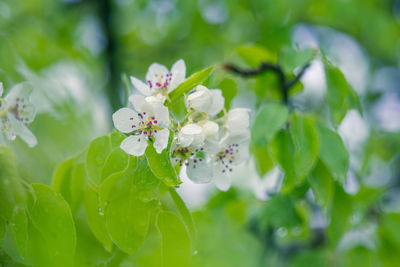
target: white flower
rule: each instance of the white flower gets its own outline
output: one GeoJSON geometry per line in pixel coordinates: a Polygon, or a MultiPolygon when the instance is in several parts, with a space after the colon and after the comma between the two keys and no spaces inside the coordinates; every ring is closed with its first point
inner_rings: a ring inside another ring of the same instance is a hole
{"type": "Polygon", "coordinates": [[[196,183],[209,183],[212,179],[212,170],[207,159],[206,154],[203,147],[199,148],[175,146],[172,150],[172,158],[174,165],[178,164],[182,167],[184,164],[186,168],[182,168],[181,171],[186,171],[187,177],[196,183]]]}
{"type": "Polygon", "coordinates": [[[228,142],[228,139],[234,142],[240,142],[250,137],[250,128],[249,130],[250,123],[250,119],[249,115],[250,111],[249,109],[241,108],[237,108],[229,111],[227,115],[224,123],[224,127],[226,131],[226,134],[223,139],[224,142],[228,142]]]}
{"type": "Polygon", "coordinates": [[[208,114],[208,115],[213,116],[219,113],[223,109],[224,105],[224,99],[221,90],[217,89],[210,90],[204,86],[200,85],[192,90],[189,94],[186,99],[187,108],[196,111],[208,114]]]}
{"type": "Polygon", "coordinates": [[[248,158],[248,145],[244,143],[224,143],[223,140],[220,144],[220,151],[211,157],[212,171],[212,180],[219,189],[223,191],[227,191],[230,187],[231,183],[231,179],[230,175],[234,170],[235,167],[244,161],[248,158]]]}
{"type": "Polygon", "coordinates": [[[196,124],[187,124],[179,131],[178,136],[178,144],[182,147],[188,147],[190,146],[195,147],[199,147],[203,145],[204,144],[205,136],[202,127],[196,124]]]}
{"type": "Polygon", "coordinates": [[[201,126],[206,139],[216,139],[218,138],[219,128],[218,124],[212,121],[206,119],[198,122],[198,126],[199,124],[201,126]]]}
{"type": "Polygon", "coordinates": [[[35,109],[29,100],[32,89],[27,84],[23,83],[15,85],[10,91],[5,98],[1,98],[4,90],[2,82],[0,84],[0,133],[2,133],[10,140],[14,140],[18,134],[31,148],[37,144],[37,139],[26,126],[31,122],[32,122],[35,116],[35,109]]]}
{"type": "Polygon", "coordinates": [[[113,114],[113,120],[115,128],[124,133],[133,133],[123,141],[120,146],[126,153],[136,156],[140,156],[143,155],[148,144],[148,140],[153,143],[153,145],[157,153],[161,153],[168,145],[169,131],[167,128],[170,123],[168,109],[162,103],[156,102],[148,102],[145,97],[140,95],[134,95],[129,98],[136,111],[129,108],[121,108],[113,114]]]}
{"type": "Polygon", "coordinates": [[[185,80],[186,70],[185,62],[181,59],[174,63],[172,67],[170,73],[166,67],[158,63],[154,63],[150,66],[146,75],[146,80],[147,84],[136,78],[131,76],[130,78],[132,83],[139,92],[146,96],[158,96],[162,103],[164,101],[166,96],[185,80]]]}

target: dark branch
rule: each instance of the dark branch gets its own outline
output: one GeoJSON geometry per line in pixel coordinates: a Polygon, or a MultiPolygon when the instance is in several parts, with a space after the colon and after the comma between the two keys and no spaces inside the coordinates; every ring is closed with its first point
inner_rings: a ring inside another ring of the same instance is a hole
{"type": "Polygon", "coordinates": [[[243,77],[250,77],[259,75],[265,72],[270,71],[274,72],[278,75],[281,85],[282,97],[284,104],[288,105],[289,101],[288,96],[290,88],[294,86],[298,82],[309,66],[309,64],[305,65],[301,70],[298,75],[297,75],[292,79],[288,81],[284,73],[283,69],[279,65],[266,62],[262,62],[258,68],[254,69],[242,69],[230,63],[223,64],[223,68],[228,71],[232,72],[243,77]]]}

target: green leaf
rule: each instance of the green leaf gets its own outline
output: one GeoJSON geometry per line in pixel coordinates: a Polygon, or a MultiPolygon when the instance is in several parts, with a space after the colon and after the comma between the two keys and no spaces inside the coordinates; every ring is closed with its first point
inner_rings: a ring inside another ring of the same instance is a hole
{"type": "Polygon", "coordinates": [[[193,241],[196,237],[196,228],[193,219],[192,215],[184,202],[177,192],[176,192],[174,188],[169,188],[169,192],[174,203],[177,208],[182,219],[193,241]]]}
{"type": "Polygon", "coordinates": [[[61,163],[57,168],[52,181],[52,188],[57,192],[61,194],[66,201],[70,203],[71,199],[70,184],[71,182],[72,170],[74,166],[75,162],[75,158],[71,158],[61,163]]]}
{"type": "Polygon", "coordinates": [[[261,46],[257,45],[251,45],[249,46],[244,46],[240,47],[236,50],[239,55],[249,66],[256,67],[260,65],[261,63],[265,62],[276,63],[278,58],[276,54],[269,51],[265,48],[261,46]]]}
{"type": "Polygon", "coordinates": [[[142,245],[148,230],[151,210],[149,204],[140,200],[137,188],[132,180],[137,174],[135,168],[128,168],[110,191],[108,195],[107,205],[105,211],[106,224],[107,230],[113,241],[120,249],[129,254],[133,255],[142,245]]]}
{"type": "Polygon", "coordinates": [[[316,199],[316,202],[323,207],[327,207],[331,198],[332,198],[334,186],[334,180],[331,173],[323,162],[318,161],[311,174],[307,177],[310,184],[316,199]]]}
{"type": "Polygon", "coordinates": [[[294,162],[293,158],[294,152],[294,147],[293,142],[291,136],[288,131],[280,130],[271,141],[269,147],[270,153],[272,157],[280,166],[283,170],[285,174],[284,178],[284,182],[282,190],[287,191],[291,190],[295,185],[301,182],[296,180],[296,176],[294,162]]]}
{"type": "Polygon", "coordinates": [[[316,129],[314,120],[312,117],[308,116],[298,113],[294,113],[292,117],[292,127],[290,128],[290,132],[292,137],[295,150],[294,157],[294,162],[296,175],[299,180],[303,179],[311,170],[316,162],[318,157],[319,149],[319,144],[318,133],[316,129]]]}
{"type": "Polygon", "coordinates": [[[79,163],[77,158],[72,158],[60,164],[55,173],[52,183],[52,187],[56,192],[60,193],[63,197],[69,204],[73,213],[75,214],[79,207],[83,197],[84,182],[86,178],[86,171],[84,163],[79,163]]]}
{"type": "Polygon", "coordinates": [[[70,209],[66,201],[57,193],[48,186],[41,184],[33,184],[32,186],[37,199],[32,207],[28,212],[31,222],[28,229],[29,240],[28,243],[28,255],[35,265],[40,266],[72,266],[74,257],[76,241],[76,235],[75,228],[70,209]]]}
{"type": "Polygon", "coordinates": [[[121,142],[127,137],[123,134],[119,132],[113,132],[112,134],[111,132],[110,139],[112,148],[114,149],[118,147],[120,147],[121,142]]]}
{"type": "Polygon", "coordinates": [[[256,145],[252,143],[250,147],[250,150],[254,157],[256,170],[260,177],[262,178],[267,172],[273,168],[274,164],[274,163],[267,146],[256,145]]]}
{"type": "Polygon", "coordinates": [[[13,212],[14,206],[24,206],[26,202],[26,194],[21,182],[17,169],[15,156],[12,150],[6,146],[0,145],[0,217],[7,220],[11,217],[13,212]]]}
{"type": "Polygon", "coordinates": [[[102,176],[101,176],[103,168],[106,162],[108,155],[110,154],[112,149],[110,139],[108,136],[103,136],[95,139],[91,142],[87,153],[86,160],[86,167],[88,175],[90,179],[95,185],[99,185],[102,181],[102,176]]]}
{"type": "Polygon", "coordinates": [[[362,114],[360,102],[357,94],[348,82],[343,74],[340,69],[334,66],[325,58],[324,60],[325,72],[327,86],[327,90],[326,99],[330,108],[331,116],[335,124],[339,124],[346,114],[349,109],[356,109],[362,114]]]}
{"type": "Polygon", "coordinates": [[[178,99],[182,97],[191,90],[195,87],[199,85],[206,80],[209,76],[214,67],[215,66],[212,66],[193,74],[188,78],[168,95],[169,101],[165,103],[167,104],[165,105],[169,107],[175,104],[178,99]]]}
{"type": "Polygon", "coordinates": [[[15,208],[9,224],[15,242],[18,248],[18,250],[22,258],[24,258],[26,254],[28,239],[28,221],[25,209],[21,208],[15,208]]]}
{"type": "Polygon", "coordinates": [[[87,185],[85,190],[84,201],[84,206],[89,225],[94,235],[104,246],[108,251],[112,251],[113,243],[107,231],[106,226],[106,219],[104,213],[105,213],[104,209],[101,204],[99,193],[93,188],[89,185],[87,185]]]}
{"type": "Polygon", "coordinates": [[[161,211],[157,217],[157,225],[158,229],[162,236],[162,257],[164,267],[181,266],[189,266],[190,259],[191,253],[191,243],[189,235],[182,221],[174,214],[170,212],[166,211],[161,211]]]}
{"type": "Polygon", "coordinates": [[[112,174],[118,172],[122,171],[127,168],[129,161],[129,155],[117,146],[110,154],[106,160],[101,172],[101,181],[102,181],[112,174]]]}
{"type": "Polygon", "coordinates": [[[320,156],[322,160],[336,178],[339,181],[343,183],[345,180],[347,172],[349,165],[349,156],[344,144],[340,136],[335,132],[326,127],[322,123],[318,123],[317,126],[320,142],[320,156]]]}
{"type": "Polygon", "coordinates": [[[270,103],[261,108],[261,109],[256,116],[251,130],[252,138],[252,142],[257,145],[263,145],[267,144],[270,139],[271,139],[287,120],[289,113],[289,111],[287,107],[277,103],[270,103]]]}
{"type": "Polygon", "coordinates": [[[157,153],[153,146],[149,145],[146,150],[146,157],[150,168],[156,177],[166,184],[168,186],[175,186],[181,183],[175,169],[172,164],[170,155],[170,151],[172,143],[173,137],[173,133],[174,132],[170,131],[168,147],[161,152],[163,153],[157,153]]]}
{"type": "Polygon", "coordinates": [[[265,203],[260,215],[260,222],[262,226],[266,229],[270,226],[278,228],[281,227],[285,227],[290,228],[299,225],[301,222],[301,218],[296,210],[294,197],[290,195],[284,195],[280,194],[275,196],[265,203]]]}
{"type": "Polygon", "coordinates": [[[294,74],[294,71],[296,68],[303,67],[307,64],[311,62],[315,54],[315,50],[311,49],[298,50],[291,46],[285,46],[283,49],[282,53],[281,64],[283,69],[285,73],[290,74],[294,74]]]}
{"type": "Polygon", "coordinates": [[[6,231],[6,221],[0,217],[0,244],[1,244],[3,239],[4,239],[6,231]]]}
{"type": "Polygon", "coordinates": [[[349,225],[350,218],[352,211],[352,200],[351,196],[346,193],[341,186],[341,185],[335,182],[334,187],[334,193],[331,205],[330,212],[330,224],[328,228],[328,234],[329,242],[332,248],[335,248],[343,235],[347,229],[349,225]]]}
{"type": "Polygon", "coordinates": [[[229,110],[232,101],[237,94],[238,91],[236,83],[234,80],[228,78],[224,78],[226,79],[222,80],[218,87],[222,92],[222,94],[225,100],[225,104],[224,105],[227,110],[229,110]]]}

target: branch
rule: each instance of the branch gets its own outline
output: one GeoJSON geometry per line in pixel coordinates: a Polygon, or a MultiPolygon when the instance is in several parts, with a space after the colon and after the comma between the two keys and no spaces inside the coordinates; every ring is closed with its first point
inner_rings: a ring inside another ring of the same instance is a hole
{"type": "Polygon", "coordinates": [[[285,105],[289,105],[288,95],[290,88],[294,86],[300,79],[308,68],[310,64],[304,65],[298,75],[296,75],[293,79],[288,81],[281,66],[266,62],[262,62],[258,68],[254,69],[242,69],[230,63],[223,64],[223,68],[226,70],[247,78],[247,77],[256,76],[268,71],[274,72],[278,75],[280,82],[283,101],[285,105]]]}

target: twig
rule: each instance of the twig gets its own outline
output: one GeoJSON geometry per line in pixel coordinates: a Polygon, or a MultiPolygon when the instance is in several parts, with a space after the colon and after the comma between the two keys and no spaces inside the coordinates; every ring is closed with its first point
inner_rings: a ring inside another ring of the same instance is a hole
{"type": "Polygon", "coordinates": [[[230,71],[243,77],[247,77],[256,76],[261,74],[267,71],[271,71],[276,73],[278,75],[281,87],[282,97],[283,102],[285,105],[289,105],[289,100],[288,96],[290,88],[294,86],[298,82],[309,66],[309,63],[302,67],[302,68],[298,75],[297,75],[292,79],[288,81],[282,68],[280,65],[270,63],[266,62],[262,62],[258,68],[254,69],[249,69],[245,70],[238,67],[230,63],[223,64],[223,67],[225,70],[230,71]]]}

